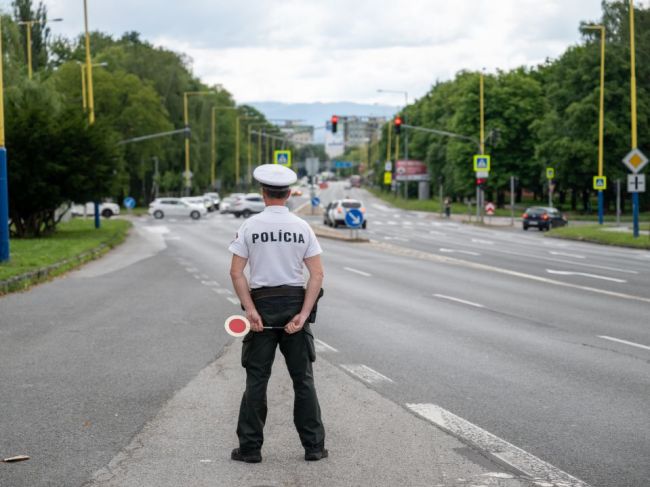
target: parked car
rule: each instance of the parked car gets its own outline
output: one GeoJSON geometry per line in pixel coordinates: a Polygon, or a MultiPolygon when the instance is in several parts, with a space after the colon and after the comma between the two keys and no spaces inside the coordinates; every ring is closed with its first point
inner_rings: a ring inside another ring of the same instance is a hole
{"type": "Polygon", "coordinates": [[[347,210],[355,208],[360,210],[364,215],[364,220],[361,227],[366,230],[367,224],[367,220],[365,217],[365,208],[363,204],[360,200],[350,199],[335,200],[329,203],[326,207],[324,215],[324,224],[334,227],[338,227],[340,225],[346,225],[345,218],[347,210]]]}
{"type": "MultiPolygon", "coordinates": [[[[87,202],[85,205],[81,204],[73,204],[71,210],[72,216],[83,216],[85,215],[90,216],[94,215],[94,202],[87,202]]],[[[105,218],[109,218],[120,214],[120,208],[117,204],[109,202],[100,203],[99,210],[100,215],[105,218]]]]}
{"type": "Polygon", "coordinates": [[[539,231],[549,230],[552,228],[564,226],[568,224],[568,221],[565,215],[557,209],[552,207],[532,207],[526,209],[522,217],[523,230],[528,230],[529,227],[537,227],[539,231]]]}
{"type": "Polygon", "coordinates": [[[296,196],[298,197],[303,195],[303,192],[301,187],[297,186],[293,186],[292,188],[291,186],[291,196],[296,196]]]}
{"type": "Polygon", "coordinates": [[[207,209],[201,200],[198,204],[189,202],[179,198],[158,198],[149,205],[148,213],[158,220],[166,217],[181,216],[188,216],[195,220],[197,220],[208,213],[207,209]]]}
{"type": "Polygon", "coordinates": [[[220,209],[220,207],[221,199],[219,193],[215,192],[209,192],[204,194],[204,197],[210,198],[212,202],[212,209],[209,211],[215,211],[220,209]]]}
{"type": "Polygon", "coordinates": [[[264,210],[265,206],[262,196],[258,193],[249,193],[233,202],[231,205],[230,213],[232,213],[238,218],[242,216],[247,219],[252,214],[259,213],[264,210]]]}

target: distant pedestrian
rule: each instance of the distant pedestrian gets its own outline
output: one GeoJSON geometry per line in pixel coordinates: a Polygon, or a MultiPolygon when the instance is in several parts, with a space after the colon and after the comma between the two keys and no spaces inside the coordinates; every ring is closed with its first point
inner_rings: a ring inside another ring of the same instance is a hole
{"type": "Polygon", "coordinates": [[[450,218],[451,214],[451,201],[449,197],[446,197],[444,201],[444,208],[445,218],[448,219],[450,218]]]}
{"type": "Polygon", "coordinates": [[[262,193],[266,207],[264,211],[252,217],[241,226],[229,249],[233,254],[230,272],[234,288],[251,324],[251,330],[244,338],[242,346],[242,364],[246,369],[246,388],[241,402],[237,431],[240,446],[230,453],[233,460],[254,463],[262,461],[263,430],[267,414],[267,387],[277,347],[284,356],[293,383],[294,395],[294,422],[305,452],[305,461],[315,461],[328,457],[328,450],[324,448],[325,433],[314,382],[312,363],[316,358],[314,340],[309,324],[315,321],[315,305],[322,292],[323,270],[320,255],[322,251],[314,233],[308,223],[291,213],[285,205],[290,195],[289,186],[297,180],[295,172],[281,165],[267,164],[254,169],[254,178],[262,184],[262,193]],[[303,265],[309,270],[309,278],[305,288],[303,265]],[[250,283],[243,272],[248,263],[250,272],[250,283]]]}

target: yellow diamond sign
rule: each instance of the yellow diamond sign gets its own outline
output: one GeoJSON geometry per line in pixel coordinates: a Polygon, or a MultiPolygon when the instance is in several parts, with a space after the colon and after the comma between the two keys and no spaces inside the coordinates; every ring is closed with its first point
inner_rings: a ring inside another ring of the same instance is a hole
{"type": "Polygon", "coordinates": [[[633,149],[630,153],[629,152],[623,160],[623,163],[635,174],[639,172],[648,162],[648,158],[638,149],[633,149]]]}

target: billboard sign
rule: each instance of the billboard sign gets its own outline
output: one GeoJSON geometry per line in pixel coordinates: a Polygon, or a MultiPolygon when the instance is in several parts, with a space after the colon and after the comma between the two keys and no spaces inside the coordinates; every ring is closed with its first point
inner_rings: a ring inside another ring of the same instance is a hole
{"type": "Polygon", "coordinates": [[[424,162],[416,160],[397,160],[395,166],[395,181],[429,181],[430,177],[427,165],[424,162]]]}

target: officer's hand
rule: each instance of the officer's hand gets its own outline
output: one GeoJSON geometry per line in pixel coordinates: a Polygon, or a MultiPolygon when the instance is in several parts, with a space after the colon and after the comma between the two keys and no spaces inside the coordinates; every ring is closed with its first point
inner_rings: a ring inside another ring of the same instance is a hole
{"type": "Polygon", "coordinates": [[[297,314],[292,319],[286,326],[285,324],[284,330],[286,333],[291,334],[298,332],[302,329],[307,318],[308,317],[297,314]]]}
{"type": "Polygon", "coordinates": [[[254,332],[263,332],[263,325],[261,317],[257,311],[254,309],[246,312],[246,316],[249,321],[251,325],[251,330],[254,332]]]}

